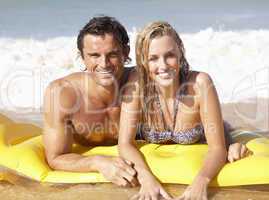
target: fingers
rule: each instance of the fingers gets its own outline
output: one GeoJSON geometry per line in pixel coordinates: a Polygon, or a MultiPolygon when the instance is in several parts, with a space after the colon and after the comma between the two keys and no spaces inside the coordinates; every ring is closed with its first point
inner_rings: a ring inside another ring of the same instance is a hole
{"type": "Polygon", "coordinates": [[[133,166],[133,163],[132,162],[128,160],[124,160],[128,165],[133,166]]]}
{"type": "Polygon", "coordinates": [[[203,196],[202,199],[203,200],[208,200],[208,197],[207,196],[203,196]]]}
{"type": "Polygon", "coordinates": [[[185,194],[181,195],[182,196],[176,198],[175,200],[194,200],[192,199],[199,200],[197,199],[201,200],[199,199],[204,200],[208,200],[207,196],[205,195],[204,195],[201,197],[195,197],[188,194],[185,194]]]}
{"type": "Polygon", "coordinates": [[[229,146],[228,153],[228,160],[230,163],[234,162],[233,153],[233,147],[234,149],[233,144],[229,146]]]}
{"type": "Polygon", "coordinates": [[[147,196],[139,193],[138,193],[136,194],[132,197],[131,198],[130,200],[150,200],[150,197],[145,197],[147,196]]]}
{"type": "Polygon", "coordinates": [[[129,200],[142,200],[140,199],[147,200],[157,200],[165,198],[165,199],[169,200],[173,200],[172,199],[168,193],[162,188],[158,188],[160,189],[153,191],[155,190],[148,191],[150,190],[146,190],[140,189],[140,192],[131,197],[131,199],[129,200]],[[161,198],[162,196],[163,198],[161,198]]]}
{"type": "Polygon", "coordinates": [[[191,196],[189,192],[184,192],[183,196],[182,197],[183,200],[191,200],[191,196]]]}
{"type": "Polygon", "coordinates": [[[203,200],[208,200],[208,194],[207,190],[204,191],[203,200]]]}
{"type": "Polygon", "coordinates": [[[247,147],[245,145],[241,145],[240,156],[240,158],[242,158],[246,157],[247,153],[247,147]]]}
{"type": "Polygon", "coordinates": [[[164,197],[166,199],[170,200],[173,198],[162,188],[160,188],[160,195],[164,197]]]}
{"type": "Polygon", "coordinates": [[[125,160],[124,160],[121,158],[118,159],[119,165],[119,166],[127,171],[131,176],[135,176],[136,174],[136,170],[131,166],[133,165],[132,162],[125,160]]]}
{"type": "Polygon", "coordinates": [[[134,187],[135,187],[139,185],[139,183],[136,177],[133,177],[132,180],[129,181],[129,182],[133,188],[134,187]]]}
{"type": "Polygon", "coordinates": [[[240,152],[241,146],[241,144],[239,143],[237,143],[233,146],[235,147],[232,152],[233,159],[236,160],[240,159],[240,154],[241,150],[240,152]]]}
{"type": "Polygon", "coordinates": [[[156,194],[143,194],[137,193],[139,194],[135,194],[133,197],[132,196],[130,200],[158,200],[161,199],[157,197],[160,197],[156,194]]]}
{"type": "Polygon", "coordinates": [[[233,162],[237,160],[241,159],[248,156],[249,154],[250,156],[252,152],[250,151],[249,150],[246,146],[246,145],[239,143],[235,143],[229,146],[228,155],[228,161],[232,163],[233,162]]]}
{"type": "Polygon", "coordinates": [[[145,196],[144,195],[140,195],[138,200],[145,200],[145,196]]]}
{"type": "Polygon", "coordinates": [[[234,161],[233,157],[230,155],[228,155],[228,161],[231,163],[235,162],[234,161]]]}
{"type": "Polygon", "coordinates": [[[133,195],[130,200],[137,200],[140,196],[140,194],[138,193],[134,195],[133,195]]]}
{"type": "Polygon", "coordinates": [[[229,162],[233,162],[239,159],[240,159],[241,148],[241,144],[239,143],[233,143],[235,144],[231,144],[229,147],[228,154],[228,158],[229,162]]]}
{"type": "Polygon", "coordinates": [[[138,181],[137,181],[136,177],[132,176],[123,169],[119,169],[119,171],[117,175],[118,176],[128,181],[133,187],[138,185],[138,181]]]}
{"type": "Polygon", "coordinates": [[[193,191],[192,193],[191,191],[192,187],[190,186],[188,186],[181,196],[177,199],[182,200],[190,200],[195,199],[194,195],[192,196],[193,191]]]}
{"type": "Polygon", "coordinates": [[[126,179],[133,187],[139,185],[136,176],[135,178],[136,172],[136,170],[132,168],[129,164],[131,164],[131,162],[130,161],[126,161],[121,158],[119,158],[117,159],[119,170],[118,168],[118,172],[117,175],[126,179]]]}
{"type": "Polygon", "coordinates": [[[135,176],[137,172],[135,172],[137,171],[128,165],[124,165],[126,166],[123,166],[126,172],[130,174],[131,176],[135,176]]]}
{"type": "Polygon", "coordinates": [[[146,196],[142,199],[147,200],[151,200],[151,196],[149,195],[144,195],[146,196]]]}
{"type": "Polygon", "coordinates": [[[119,186],[124,187],[130,186],[129,182],[125,179],[121,177],[116,177],[112,180],[112,184],[113,183],[119,186]]]}
{"type": "Polygon", "coordinates": [[[175,199],[178,200],[208,200],[207,193],[207,186],[202,186],[202,188],[199,182],[193,183],[192,185],[188,186],[181,196],[175,199]]]}
{"type": "Polygon", "coordinates": [[[151,200],[158,200],[158,198],[159,200],[158,195],[153,195],[151,198],[151,200]]]}

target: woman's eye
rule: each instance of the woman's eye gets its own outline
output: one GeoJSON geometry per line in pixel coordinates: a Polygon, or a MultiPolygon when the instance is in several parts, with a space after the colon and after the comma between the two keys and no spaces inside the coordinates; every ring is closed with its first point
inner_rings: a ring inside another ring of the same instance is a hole
{"type": "Polygon", "coordinates": [[[170,53],[165,56],[168,58],[175,58],[177,56],[175,54],[171,53],[170,53]]]}
{"type": "Polygon", "coordinates": [[[108,57],[113,58],[118,58],[118,54],[112,54],[108,57]]]}
{"type": "Polygon", "coordinates": [[[157,59],[157,57],[151,57],[147,60],[152,61],[156,61],[157,59]]]}

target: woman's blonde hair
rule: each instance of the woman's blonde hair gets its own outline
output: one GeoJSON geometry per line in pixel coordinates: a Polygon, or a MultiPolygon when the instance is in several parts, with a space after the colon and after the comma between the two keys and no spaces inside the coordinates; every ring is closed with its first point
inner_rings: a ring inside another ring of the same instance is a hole
{"type": "MultiPolygon", "coordinates": [[[[185,57],[185,50],[182,41],[177,33],[173,27],[169,23],[165,22],[158,21],[149,24],[138,34],[136,42],[136,55],[137,71],[139,72],[140,92],[142,111],[142,117],[141,121],[144,126],[148,126],[152,129],[157,130],[164,130],[165,126],[163,121],[158,113],[160,110],[158,102],[156,101],[158,97],[156,87],[154,81],[150,78],[149,74],[148,59],[149,47],[150,43],[154,38],[159,37],[166,36],[171,36],[175,41],[178,47],[181,54],[179,64],[180,69],[179,76],[179,80],[180,86],[187,82],[189,73],[189,65],[185,57]]],[[[186,92],[186,88],[182,87],[180,89],[180,93],[186,92]]]]}

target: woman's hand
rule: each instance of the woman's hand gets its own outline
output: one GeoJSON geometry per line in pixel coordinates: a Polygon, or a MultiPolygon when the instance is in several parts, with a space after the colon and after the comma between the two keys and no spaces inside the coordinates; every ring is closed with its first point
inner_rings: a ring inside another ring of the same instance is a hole
{"type": "Polygon", "coordinates": [[[186,188],[182,195],[175,199],[178,200],[208,200],[207,193],[207,191],[208,185],[210,181],[209,179],[204,177],[198,177],[200,176],[196,177],[192,184],[186,188]]]}
{"type": "Polygon", "coordinates": [[[246,145],[239,143],[234,143],[229,146],[228,155],[228,161],[232,163],[233,162],[237,160],[241,159],[248,156],[249,155],[253,154],[252,153],[246,146],[246,145]]]}
{"type": "MultiPolygon", "coordinates": [[[[131,200],[156,200],[163,199],[160,197],[163,197],[165,199],[172,199],[162,186],[150,172],[147,172],[143,174],[143,178],[140,179],[141,187],[139,193],[138,193],[131,198],[131,200]]],[[[141,174],[140,175],[141,177],[141,174]]]]}

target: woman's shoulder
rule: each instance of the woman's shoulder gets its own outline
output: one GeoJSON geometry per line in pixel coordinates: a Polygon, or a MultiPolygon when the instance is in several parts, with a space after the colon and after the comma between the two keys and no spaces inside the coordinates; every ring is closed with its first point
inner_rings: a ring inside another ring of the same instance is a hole
{"type": "Polygon", "coordinates": [[[199,96],[204,93],[214,86],[213,82],[209,74],[205,72],[197,71],[190,71],[190,72],[187,85],[188,89],[188,94],[194,96],[199,96]]]}
{"type": "Polygon", "coordinates": [[[197,71],[190,71],[189,79],[189,83],[192,83],[195,87],[208,86],[212,85],[213,83],[213,81],[209,74],[205,72],[197,71]]]}

